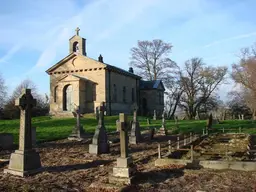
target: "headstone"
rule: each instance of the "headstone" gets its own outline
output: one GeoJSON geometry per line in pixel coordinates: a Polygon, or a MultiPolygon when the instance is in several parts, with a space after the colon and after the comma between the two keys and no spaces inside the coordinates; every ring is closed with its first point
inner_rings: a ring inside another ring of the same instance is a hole
{"type": "Polygon", "coordinates": [[[131,157],[129,156],[128,151],[128,126],[127,115],[123,113],[120,113],[119,116],[120,126],[119,124],[120,130],[120,147],[121,157],[117,158],[117,163],[115,167],[113,169],[113,173],[109,178],[109,182],[115,184],[117,183],[132,184],[135,172],[136,172],[136,167],[133,163],[133,161],[131,157]]]}
{"type": "Polygon", "coordinates": [[[239,113],[238,116],[239,120],[241,120],[241,115],[239,113]]]}
{"type": "Polygon", "coordinates": [[[118,133],[120,129],[119,126],[119,120],[116,120],[116,130],[118,133]]]}
{"type": "Polygon", "coordinates": [[[4,170],[4,173],[8,173],[24,177],[24,176],[33,174],[34,173],[39,172],[41,169],[41,163],[39,153],[38,153],[33,149],[32,148],[32,140],[31,113],[32,107],[36,106],[36,99],[34,99],[31,93],[31,89],[23,89],[21,96],[16,100],[15,101],[15,105],[20,107],[20,122],[19,145],[19,149],[14,151],[16,152],[11,154],[10,160],[8,168],[4,170]]]}
{"type": "Polygon", "coordinates": [[[137,119],[137,109],[138,109],[136,105],[134,108],[133,118],[131,130],[131,134],[129,138],[129,143],[132,144],[136,144],[142,140],[142,136],[140,131],[140,127],[139,123],[137,119]]]}
{"type": "Polygon", "coordinates": [[[160,129],[159,130],[159,134],[162,135],[167,135],[167,131],[165,123],[165,113],[163,110],[162,119],[162,125],[160,129]]]}
{"type": "Polygon", "coordinates": [[[149,118],[147,118],[147,123],[149,129],[151,122],[149,118]]]}
{"type": "Polygon", "coordinates": [[[0,136],[0,148],[3,149],[11,149],[13,146],[13,135],[9,133],[1,133],[0,136]]]}
{"type": "Polygon", "coordinates": [[[89,153],[94,154],[110,153],[109,152],[109,145],[108,138],[104,124],[104,112],[105,108],[104,103],[103,101],[100,106],[99,113],[99,118],[98,125],[95,130],[95,133],[93,137],[92,144],[89,145],[89,153]]]}
{"type": "Polygon", "coordinates": [[[76,125],[74,126],[71,134],[68,138],[68,140],[75,140],[79,141],[83,140],[85,136],[84,133],[83,126],[81,125],[80,118],[81,117],[80,108],[78,105],[77,107],[73,113],[73,114],[76,119],[76,125]]]}
{"type": "Polygon", "coordinates": [[[156,120],[157,119],[156,110],[154,110],[153,120],[156,120]]]}
{"type": "Polygon", "coordinates": [[[244,114],[241,114],[241,120],[244,120],[244,114]]]}
{"type": "Polygon", "coordinates": [[[99,107],[96,107],[96,116],[95,114],[97,122],[99,121],[99,107]]]}

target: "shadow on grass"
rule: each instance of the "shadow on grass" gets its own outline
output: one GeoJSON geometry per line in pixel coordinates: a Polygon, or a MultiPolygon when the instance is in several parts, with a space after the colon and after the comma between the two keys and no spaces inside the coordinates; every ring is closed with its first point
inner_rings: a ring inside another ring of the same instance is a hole
{"type": "Polygon", "coordinates": [[[96,161],[86,163],[84,164],[65,165],[59,166],[54,166],[44,167],[44,171],[51,172],[49,173],[55,172],[60,173],[58,172],[72,171],[76,170],[87,169],[97,167],[101,165],[105,165],[109,164],[113,162],[113,160],[94,160],[96,161]]]}

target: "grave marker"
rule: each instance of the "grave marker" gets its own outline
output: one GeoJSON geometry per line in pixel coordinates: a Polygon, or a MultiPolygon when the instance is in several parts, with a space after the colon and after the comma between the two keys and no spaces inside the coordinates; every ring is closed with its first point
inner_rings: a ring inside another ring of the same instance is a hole
{"type": "Polygon", "coordinates": [[[119,124],[120,130],[120,149],[121,155],[118,159],[117,157],[117,164],[113,169],[113,173],[109,178],[109,182],[112,183],[117,184],[115,183],[119,182],[127,184],[131,184],[133,180],[133,176],[136,171],[136,167],[133,163],[133,161],[131,157],[129,156],[128,151],[128,126],[127,115],[123,113],[120,113],[119,116],[119,120],[120,126],[119,124]]]}
{"type": "Polygon", "coordinates": [[[104,124],[104,112],[105,108],[104,103],[103,101],[100,106],[99,113],[99,118],[98,125],[96,128],[95,133],[93,137],[92,144],[89,145],[89,153],[94,154],[110,153],[109,152],[109,145],[108,138],[104,124]]]}
{"type": "Polygon", "coordinates": [[[31,112],[33,107],[36,106],[36,99],[34,99],[31,93],[31,89],[23,89],[21,96],[17,99],[15,101],[15,105],[20,107],[20,120],[19,143],[19,149],[12,153],[11,156],[8,168],[4,170],[4,173],[8,173],[24,177],[24,176],[32,174],[40,171],[41,169],[41,163],[39,153],[32,149],[32,141],[31,112]]]}
{"type": "Polygon", "coordinates": [[[83,140],[84,136],[85,136],[84,133],[83,126],[81,125],[80,118],[81,115],[80,108],[78,105],[77,107],[73,113],[73,114],[76,119],[76,125],[74,126],[71,134],[68,138],[70,140],[75,140],[79,141],[83,140]]]}
{"type": "Polygon", "coordinates": [[[129,143],[132,144],[136,144],[142,140],[141,132],[140,131],[140,127],[139,123],[137,119],[137,112],[138,108],[136,104],[134,107],[133,118],[131,130],[131,134],[129,138],[129,143]]]}
{"type": "Polygon", "coordinates": [[[165,111],[163,111],[162,118],[162,125],[160,129],[159,130],[159,134],[162,135],[167,135],[167,131],[165,121],[165,111]]]}

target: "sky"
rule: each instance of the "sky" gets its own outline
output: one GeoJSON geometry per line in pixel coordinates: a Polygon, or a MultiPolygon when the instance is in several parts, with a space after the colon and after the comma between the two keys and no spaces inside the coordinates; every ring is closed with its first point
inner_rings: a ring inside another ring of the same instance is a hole
{"type": "MultiPolygon", "coordinates": [[[[182,66],[185,61],[193,57],[202,57],[205,63],[211,66],[228,66],[231,70],[231,65],[238,60],[238,56],[240,48],[251,46],[256,40],[256,14],[254,10],[256,6],[256,0],[167,0],[53,0],[36,1],[30,0],[9,0],[1,2],[0,11],[0,72],[5,80],[9,95],[22,80],[29,78],[36,84],[40,93],[49,93],[50,86],[49,77],[45,71],[57,62],[69,54],[69,38],[75,34],[75,28],[80,27],[80,36],[87,38],[87,55],[92,58],[98,58],[99,54],[103,56],[106,63],[128,70],[129,66],[130,49],[136,45],[138,40],[147,40],[160,39],[173,45],[171,56],[169,57],[182,66]]],[[[234,88],[232,81],[228,80],[224,85],[220,86],[219,91],[222,99],[226,99],[226,93],[234,88]]]]}

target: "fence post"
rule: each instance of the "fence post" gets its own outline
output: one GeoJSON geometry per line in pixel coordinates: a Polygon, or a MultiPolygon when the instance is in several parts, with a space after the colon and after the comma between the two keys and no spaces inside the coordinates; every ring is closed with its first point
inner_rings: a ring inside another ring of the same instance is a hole
{"type": "Polygon", "coordinates": [[[181,148],[179,146],[179,137],[177,137],[177,149],[181,148]]]}
{"type": "Polygon", "coordinates": [[[171,153],[172,151],[171,140],[168,140],[168,152],[171,153]]]}
{"type": "Polygon", "coordinates": [[[193,161],[193,145],[191,145],[191,161],[193,161]]]}
{"type": "Polygon", "coordinates": [[[161,146],[159,142],[158,145],[158,158],[161,159],[161,146]]]}

